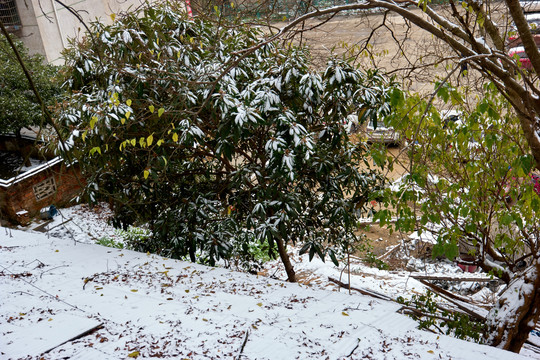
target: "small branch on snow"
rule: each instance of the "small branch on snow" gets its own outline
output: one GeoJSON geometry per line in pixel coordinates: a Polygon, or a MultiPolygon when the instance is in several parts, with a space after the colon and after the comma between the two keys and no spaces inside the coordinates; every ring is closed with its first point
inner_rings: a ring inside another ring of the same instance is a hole
{"type": "Polygon", "coordinates": [[[42,278],[43,274],[44,274],[53,270],[64,267],[68,267],[68,265],[62,265],[55,267],[42,272],[40,275],[40,279],[42,278]]]}
{"type": "Polygon", "coordinates": [[[474,306],[468,300],[456,295],[441,288],[422,279],[418,279],[422,284],[432,289],[435,293],[439,295],[451,303],[464,313],[471,317],[480,321],[485,321],[486,319],[485,317],[472,310],[468,307],[461,304],[464,303],[474,306]]]}
{"type": "Polygon", "coordinates": [[[360,342],[360,339],[358,339],[358,343],[357,344],[352,350],[347,357],[351,357],[356,350],[359,346],[360,342]]]}
{"type": "Polygon", "coordinates": [[[238,355],[236,359],[237,360],[239,360],[241,357],[245,347],[246,346],[249,334],[249,330],[250,329],[246,330],[246,335],[243,342],[238,355]]]}
{"type": "Polygon", "coordinates": [[[349,284],[346,284],[336,279],[329,277],[328,276],[328,280],[344,288],[354,290],[359,292],[364,295],[373,297],[378,299],[390,301],[395,301],[392,299],[382,294],[377,293],[370,290],[366,290],[358,288],[352,287],[351,288],[349,284]]]}

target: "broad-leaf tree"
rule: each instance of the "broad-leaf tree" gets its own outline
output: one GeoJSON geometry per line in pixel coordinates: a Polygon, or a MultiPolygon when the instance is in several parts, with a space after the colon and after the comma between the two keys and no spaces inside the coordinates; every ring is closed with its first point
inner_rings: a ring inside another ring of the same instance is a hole
{"type": "MultiPolygon", "coordinates": [[[[472,185],[467,195],[486,198],[480,203],[487,207],[481,209],[476,206],[479,216],[476,231],[488,236],[485,228],[507,228],[493,237],[493,248],[497,251],[481,259],[496,260],[494,265],[482,260],[486,269],[494,269],[504,263],[498,274],[510,285],[500,302],[490,315],[490,326],[493,336],[487,340],[490,344],[516,352],[520,350],[529,331],[536,325],[540,312],[540,293],[537,289],[540,282],[540,254],[535,242],[531,243],[535,233],[529,227],[535,222],[538,203],[531,194],[520,198],[530,201],[519,215],[515,215],[520,204],[503,214],[503,204],[496,202],[503,197],[502,190],[498,193],[489,192],[488,186],[497,186],[490,180],[495,179],[499,186],[507,179],[519,178],[524,187],[529,188],[527,169],[540,167],[540,94],[537,75],[540,71],[540,52],[537,46],[538,36],[533,33],[537,25],[529,23],[519,0],[506,0],[502,2],[455,1],[450,0],[443,5],[436,5],[424,0],[415,1],[363,0],[359,2],[322,9],[314,2],[305,15],[299,16],[278,30],[274,38],[316,27],[316,20],[347,11],[377,10],[384,13],[379,24],[373,25],[373,29],[360,44],[360,50],[370,51],[370,44],[377,29],[394,29],[391,15],[397,15],[405,20],[405,32],[391,34],[398,44],[399,51],[393,56],[408,59],[407,74],[426,72],[428,59],[434,59],[433,64],[448,61],[449,69],[440,78],[445,81],[454,78],[467,66],[467,72],[478,80],[481,95],[482,84],[487,83],[506,99],[512,110],[500,115],[514,113],[521,131],[513,141],[515,151],[517,146],[522,152],[519,156],[514,152],[509,153],[513,158],[494,163],[496,156],[485,158],[485,172],[474,173],[474,168],[463,167],[471,172],[462,173],[474,181],[484,175],[489,182],[480,186],[472,185]],[[410,57],[408,41],[412,32],[424,30],[443,45],[436,53],[410,57]],[[513,247],[527,247],[526,269],[520,270],[507,263],[506,251],[514,252],[513,247]],[[526,70],[518,56],[511,56],[510,49],[521,45],[523,56],[529,58],[530,64],[526,70]],[[497,169],[492,178],[487,179],[488,168],[497,169]],[[478,224],[486,215],[491,222],[482,226],[478,224]],[[516,176],[507,171],[509,167],[518,172],[516,176]],[[526,241],[522,232],[533,234],[526,241]],[[526,140],[526,148],[520,138],[526,140]],[[304,27],[307,20],[313,21],[304,27]],[[512,299],[510,294],[519,294],[512,299]]],[[[490,123],[486,118],[485,105],[478,109],[470,112],[473,120],[481,122],[488,135],[489,147],[498,139],[488,127],[490,123]]],[[[451,200],[456,203],[458,192],[451,192],[452,199],[448,197],[441,204],[446,212],[445,216],[466,216],[455,213],[463,206],[446,206],[451,200]]],[[[445,241],[451,238],[455,240],[459,233],[454,225],[448,232],[452,235],[440,239],[448,255],[455,254],[456,247],[445,241]]],[[[463,129],[458,129],[462,152],[468,150],[468,141],[464,141],[463,129]]],[[[423,176],[414,174],[422,187],[426,186],[428,178],[424,172],[423,176]]],[[[411,125],[409,116],[403,118],[402,126],[411,125]]],[[[415,223],[414,216],[399,220],[415,223]]],[[[503,133],[514,133],[515,129],[499,129],[503,133]]],[[[481,253],[490,252],[489,247],[484,246],[481,253]]],[[[442,214],[436,210],[433,221],[442,214]]],[[[447,171],[456,170],[455,166],[447,171]]]]}
{"type": "Polygon", "coordinates": [[[267,242],[270,253],[277,252],[284,264],[290,281],[295,281],[295,274],[287,253],[287,244],[298,244],[312,256],[329,257],[336,263],[341,244],[355,241],[356,217],[366,207],[373,192],[382,185],[382,177],[368,166],[363,143],[351,144],[342,124],[348,114],[359,112],[366,116],[386,105],[391,94],[400,90],[377,72],[362,72],[343,60],[332,59],[323,73],[311,70],[308,50],[291,46],[283,47],[271,42],[246,52],[258,43],[264,34],[256,29],[237,24],[225,26],[197,19],[190,20],[173,8],[163,5],[118,17],[110,27],[96,22],[91,28],[96,37],[74,46],[68,54],[70,95],[60,116],[66,132],[70,134],[70,153],[79,160],[88,181],[87,191],[91,200],[105,199],[113,203],[117,219],[125,224],[136,222],[150,224],[152,239],[140,244],[139,248],[178,258],[202,259],[213,265],[216,260],[229,257],[238,244],[247,251],[251,242],[267,242]]]}
{"type": "MultiPolygon", "coordinates": [[[[540,278],[538,273],[539,249],[540,179],[533,173],[534,161],[520,128],[517,117],[507,100],[500,96],[495,85],[486,83],[483,96],[465,102],[458,91],[450,86],[438,85],[440,100],[440,112],[429,103],[416,97],[407,98],[401,114],[396,114],[393,124],[399,127],[408,124],[402,129],[407,136],[416,139],[407,148],[410,159],[410,173],[404,177],[398,186],[394,186],[393,208],[397,211],[397,228],[406,231],[418,230],[430,233],[438,241],[433,248],[433,256],[445,256],[466,265],[476,266],[502,281],[506,285],[487,317],[487,331],[483,340],[489,344],[500,345],[509,350],[519,351],[538,321],[540,278]]],[[[391,210],[383,210],[376,215],[384,222],[390,219],[391,210]]]]}

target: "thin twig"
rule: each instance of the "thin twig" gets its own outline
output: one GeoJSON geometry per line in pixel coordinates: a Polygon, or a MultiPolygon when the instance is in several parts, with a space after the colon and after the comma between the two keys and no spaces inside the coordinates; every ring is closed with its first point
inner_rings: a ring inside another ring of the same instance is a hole
{"type": "Polygon", "coordinates": [[[246,330],[246,334],[243,342],[238,355],[236,359],[239,360],[241,357],[245,347],[246,346],[249,334],[249,330],[250,329],[246,330]]]}

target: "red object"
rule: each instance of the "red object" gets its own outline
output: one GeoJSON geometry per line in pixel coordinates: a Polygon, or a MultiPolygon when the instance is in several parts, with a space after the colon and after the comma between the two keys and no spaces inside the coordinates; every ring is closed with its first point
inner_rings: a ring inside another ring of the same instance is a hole
{"type": "Polygon", "coordinates": [[[527,55],[523,46],[519,46],[513,48],[509,50],[508,55],[513,58],[516,54],[519,58],[519,62],[521,63],[523,69],[530,70],[532,69],[532,64],[530,60],[527,55]]]}
{"type": "Polygon", "coordinates": [[[477,266],[475,265],[465,265],[460,263],[456,264],[465,272],[469,272],[472,273],[476,271],[477,270],[477,266]]]}
{"type": "Polygon", "coordinates": [[[193,18],[193,14],[191,6],[191,4],[190,0],[185,0],[185,4],[187,13],[189,18],[191,19],[193,18]]]}

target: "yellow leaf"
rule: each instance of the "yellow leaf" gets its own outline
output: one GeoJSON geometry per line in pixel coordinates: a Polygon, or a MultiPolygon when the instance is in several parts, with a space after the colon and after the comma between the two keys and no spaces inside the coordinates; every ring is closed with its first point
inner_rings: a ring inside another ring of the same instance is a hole
{"type": "Polygon", "coordinates": [[[206,322],[209,320],[205,318],[201,319],[206,322]]]}
{"type": "Polygon", "coordinates": [[[130,100],[129,98],[126,102],[127,107],[128,106],[131,106],[132,102],[131,98],[130,100]]]}
{"type": "Polygon", "coordinates": [[[129,354],[128,355],[129,358],[137,358],[140,354],[140,352],[139,351],[135,351],[129,354]]]}
{"type": "Polygon", "coordinates": [[[191,291],[188,289],[186,289],[185,292],[188,293],[191,291]]]}
{"type": "Polygon", "coordinates": [[[122,125],[125,124],[126,119],[125,118],[121,118],[121,123],[122,125]]]}
{"type": "Polygon", "coordinates": [[[262,307],[263,304],[260,302],[256,304],[258,305],[256,306],[262,307]]]}
{"type": "Polygon", "coordinates": [[[82,137],[83,142],[84,142],[87,134],[87,131],[84,131],[81,137],[82,137]]]}
{"type": "Polygon", "coordinates": [[[349,316],[349,314],[345,312],[342,312],[342,315],[345,316],[349,316]]]}
{"type": "Polygon", "coordinates": [[[134,293],[139,291],[136,289],[131,289],[131,292],[135,292],[134,293]]]}
{"type": "Polygon", "coordinates": [[[54,320],[52,319],[54,318],[49,318],[48,320],[49,322],[54,320]]]}
{"type": "Polygon", "coordinates": [[[149,107],[149,111],[152,113],[154,113],[155,109],[153,105],[150,105],[149,107]]]}
{"type": "Polygon", "coordinates": [[[426,351],[431,354],[434,354],[434,352],[435,351],[431,350],[426,351]]]}
{"type": "Polygon", "coordinates": [[[158,111],[158,117],[161,117],[165,111],[165,110],[164,108],[160,108],[158,111]]]}
{"type": "Polygon", "coordinates": [[[173,134],[172,138],[174,142],[178,142],[178,135],[177,133],[173,133],[173,134]]]}
{"type": "Polygon", "coordinates": [[[131,113],[129,110],[127,113],[126,111],[125,118],[128,119],[129,119],[129,118],[131,114],[131,113]]]}
{"type": "Polygon", "coordinates": [[[153,135],[151,134],[152,135],[148,136],[146,142],[147,140],[147,145],[150,146],[153,142],[153,135]]]}
{"type": "Polygon", "coordinates": [[[161,139],[157,141],[157,145],[158,147],[161,146],[161,143],[162,145],[164,141],[161,139]]]}
{"type": "Polygon", "coordinates": [[[145,170],[143,176],[144,174],[144,179],[147,179],[149,175],[149,171],[147,170],[145,170]]]}
{"type": "Polygon", "coordinates": [[[114,23],[116,15],[117,14],[112,13],[110,16],[111,19],[114,23]]]}
{"type": "Polygon", "coordinates": [[[90,121],[90,125],[91,129],[93,129],[95,125],[98,120],[99,119],[95,116],[93,116],[90,121]]]}

